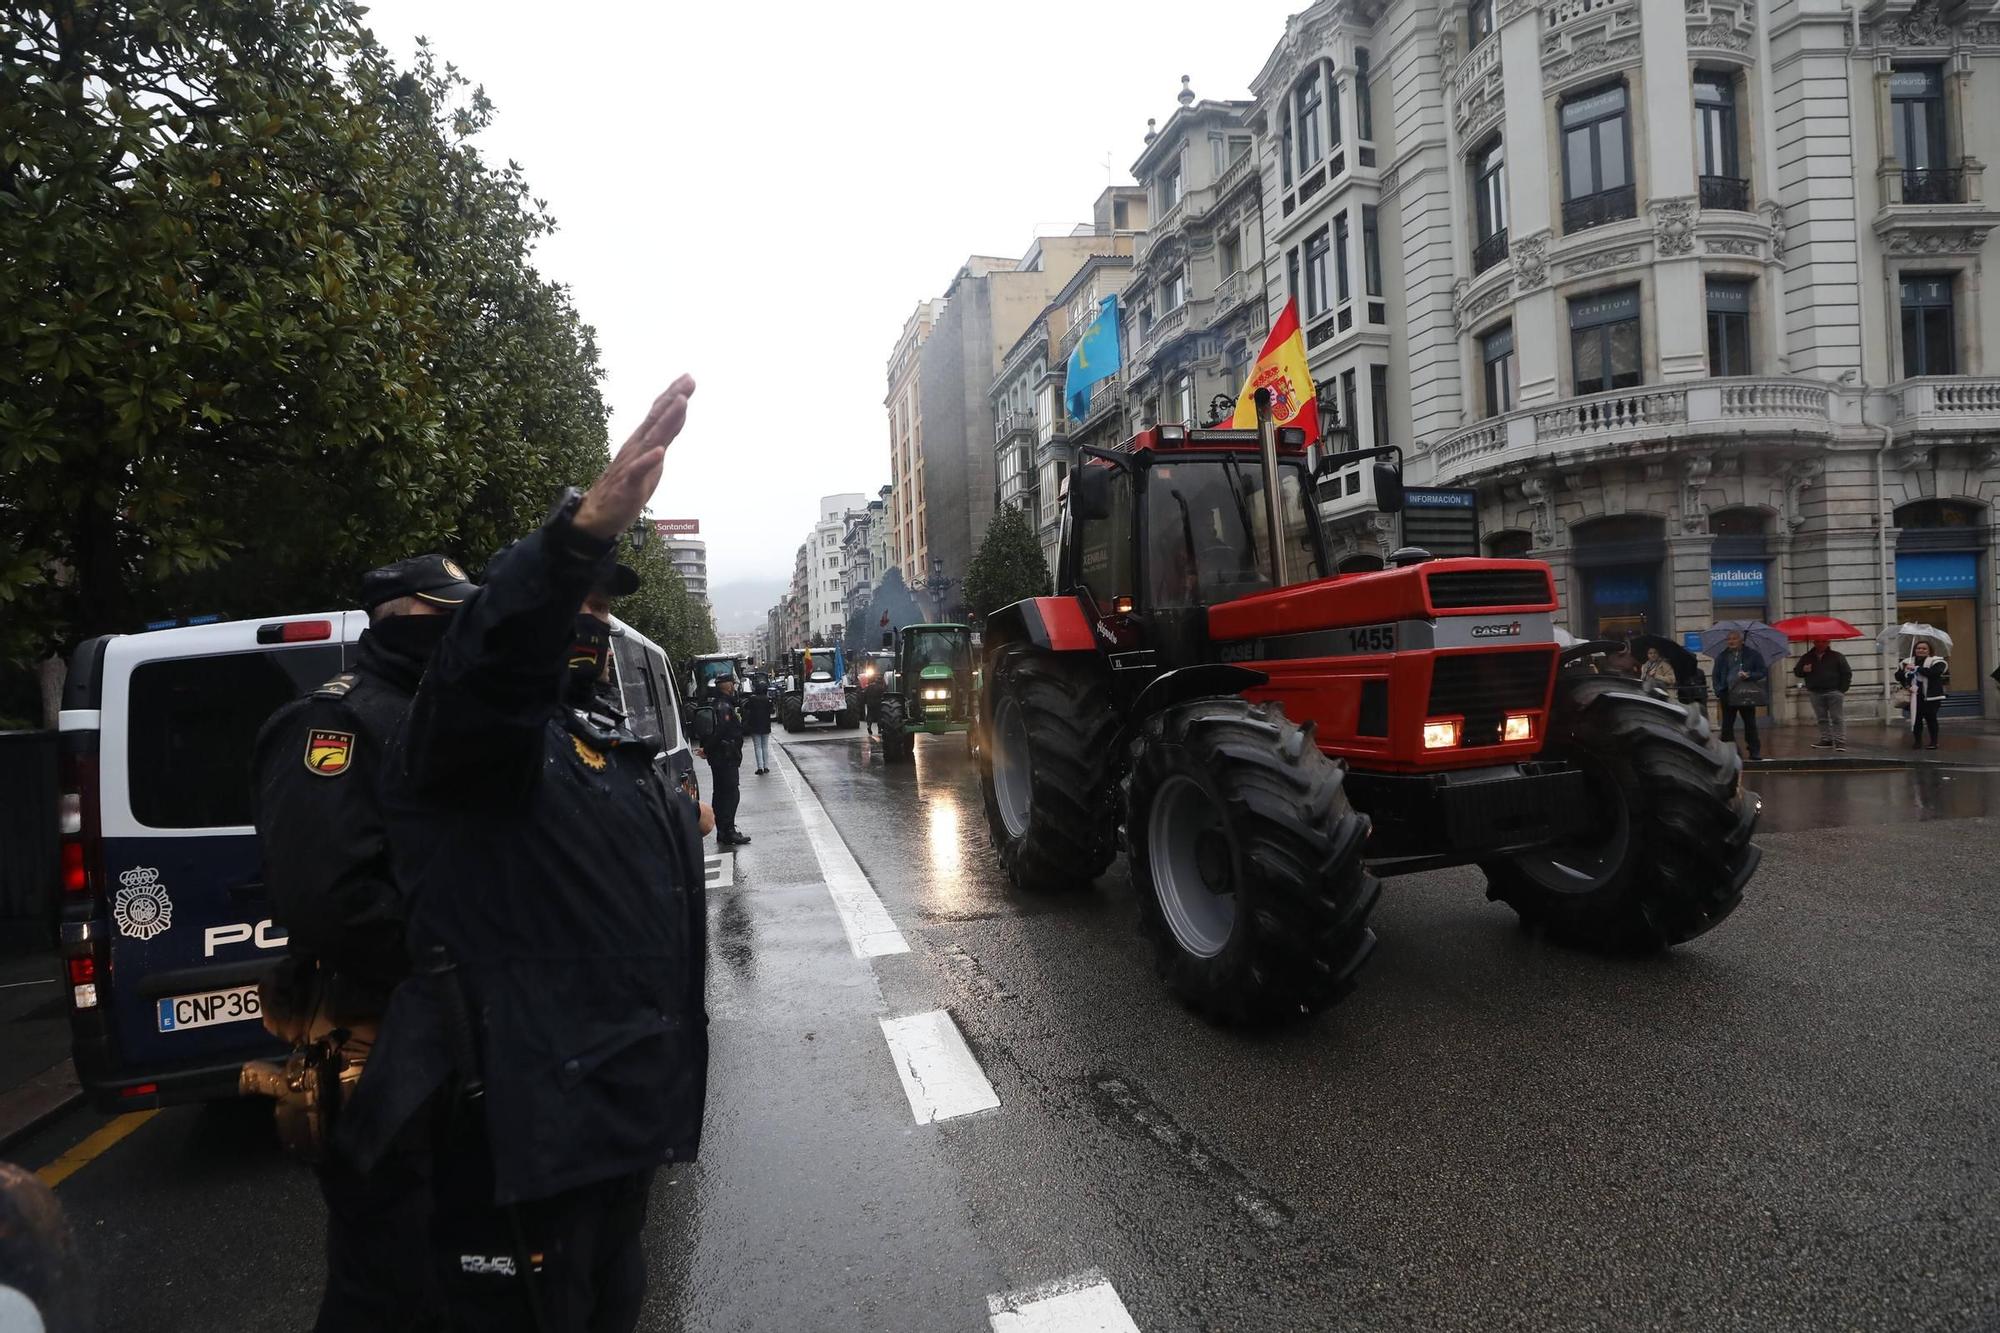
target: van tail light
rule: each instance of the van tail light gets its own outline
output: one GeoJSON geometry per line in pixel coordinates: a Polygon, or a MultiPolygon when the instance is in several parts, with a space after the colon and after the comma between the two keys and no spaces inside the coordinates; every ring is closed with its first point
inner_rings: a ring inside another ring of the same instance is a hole
{"type": "Polygon", "coordinates": [[[59,829],[59,888],[65,900],[74,901],[93,891],[101,882],[101,833],[99,795],[99,765],[95,751],[79,748],[62,754],[60,762],[59,829]]]}
{"type": "Polygon", "coordinates": [[[255,633],[258,644],[289,643],[330,640],[333,633],[333,623],[329,620],[307,620],[260,625],[255,633]]]}
{"type": "Polygon", "coordinates": [[[66,958],[65,963],[69,980],[72,985],[82,985],[96,981],[96,961],[94,956],[86,956],[66,958]]]}

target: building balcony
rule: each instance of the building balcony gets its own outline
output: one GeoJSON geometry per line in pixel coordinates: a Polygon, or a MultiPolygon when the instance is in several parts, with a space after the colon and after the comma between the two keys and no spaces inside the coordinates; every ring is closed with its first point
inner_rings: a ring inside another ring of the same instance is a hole
{"type": "Polygon", "coordinates": [[[1898,433],[2000,431],[2000,377],[1943,376],[1909,380],[1891,387],[1894,403],[1894,426],[1898,433]]]}
{"type": "MultiPolygon", "coordinates": [[[[1555,456],[1580,453],[1622,455],[1641,445],[1699,439],[1723,442],[1763,434],[1787,437],[1830,437],[1843,418],[1831,384],[1811,378],[1752,377],[1685,381],[1557,400],[1483,421],[1437,440],[1429,452],[1439,484],[1555,456]]],[[[2000,381],[1954,381],[1952,385],[1982,384],[2000,421],[2000,381]]]]}
{"type": "Polygon", "coordinates": [[[1505,227],[1475,244],[1472,257],[1474,274],[1482,273],[1507,259],[1509,252],[1508,246],[1509,232],[1505,227]]]}
{"type": "Polygon", "coordinates": [[[1700,207],[1705,210],[1752,211],[1750,183],[1746,178],[1704,175],[1699,178],[1700,207]]]}
{"type": "Polygon", "coordinates": [[[996,421],[995,446],[1003,444],[1013,437],[1031,438],[1035,432],[1036,423],[1032,410],[1018,409],[1000,413],[996,421]]]}
{"type": "Polygon", "coordinates": [[[1926,205],[1959,204],[1965,202],[1966,173],[1963,167],[1951,168],[1905,169],[1901,172],[1900,202],[1907,205],[1926,205]]]}
{"type": "Polygon", "coordinates": [[[1562,205],[1563,229],[1566,236],[1598,226],[1636,217],[1636,188],[1632,184],[1564,201],[1562,205]]]}
{"type": "Polygon", "coordinates": [[[1877,171],[1881,203],[1873,225],[1886,255],[1893,258],[1977,253],[1989,229],[2000,224],[2000,211],[1985,204],[1983,196],[1983,162],[1965,157],[1958,166],[1946,168],[1905,169],[1890,160],[1877,171]]]}
{"type": "Polygon", "coordinates": [[[1212,298],[1213,306],[1213,317],[1218,319],[1261,292],[1261,286],[1255,282],[1249,274],[1239,271],[1226,276],[1216,287],[1212,298]]]}

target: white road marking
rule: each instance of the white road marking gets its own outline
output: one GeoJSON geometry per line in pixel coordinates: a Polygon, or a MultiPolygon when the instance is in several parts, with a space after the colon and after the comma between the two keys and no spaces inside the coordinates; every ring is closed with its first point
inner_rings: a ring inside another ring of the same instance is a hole
{"type": "Polygon", "coordinates": [[[989,1322],[992,1333],[1138,1333],[1137,1327],[1110,1283],[1095,1269],[1031,1290],[988,1296],[989,1322]]]}
{"type": "Polygon", "coordinates": [[[834,826],[826,812],[787,754],[777,766],[795,801],[826,886],[856,957],[863,958],[911,952],[908,944],[834,826]]]}
{"type": "Polygon", "coordinates": [[[711,852],[706,855],[705,866],[705,887],[712,890],[734,883],[736,856],[736,852],[711,852]]]}
{"type": "Polygon", "coordinates": [[[916,1121],[923,1124],[997,1108],[1001,1103],[949,1013],[940,1009],[896,1019],[882,1018],[880,1023],[916,1121]]]}

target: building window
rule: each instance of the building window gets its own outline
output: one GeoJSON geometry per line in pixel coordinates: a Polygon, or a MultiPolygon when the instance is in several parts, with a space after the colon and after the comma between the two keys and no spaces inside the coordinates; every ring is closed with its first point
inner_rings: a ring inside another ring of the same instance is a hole
{"type": "Polygon", "coordinates": [[[1183,374],[1176,382],[1174,389],[1175,415],[1174,419],[1188,425],[1192,425],[1196,423],[1194,381],[1191,374],[1183,374]]]}
{"type": "Polygon", "coordinates": [[[1741,169],[1737,117],[1736,82],[1731,74],[1714,71],[1696,71],[1693,84],[1697,142],[1700,161],[1700,201],[1703,208],[1749,211],[1749,184],[1741,169]]]}
{"type": "Polygon", "coordinates": [[[1349,369],[1341,373],[1341,423],[1349,432],[1350,448],[1358,447],[1358,402],[1355,370],[1349,369]]]}
{"type": "Polygon", "coordinates": [[[1297,157],[1299,171],[1303,173],[1318,163],[1323,152],[1322,131],[1322,110],[1323,104],[1322,79],[1316,67],[1299,86],[1295,98],[1297,157]]]}
{"type": "Polygon", "coordinates": [[[1367,48],[1356,48],[1356,61],[1355,88],[1356,94],[1359,138],[1363,141],[1372,141],[1372,103],[1369,71],[1370,57],[1367,48]]]}
{"type": "Polygon", "coordinates": [[[1905,377],[1948,375],[1956,373],[1953,277],[1948,274],[1904,276],[1901,284],[1903,363],[1905,377]]]}
{"type": "Polygon", "coordinates": [[[1903,172],[1902,202],[1910,204],[1958,203],[1960,173],[1950,168],[1945,119],[1942,66],[1935,65],[1899,67],[1890,74],[1890,87],[1894,151],[1903,172]]]}
{"type": "Polygon", "coordinates": [[[1639,289],[1635,286],[1573,299],[1570,303],[1574,392],[1580,395],[1636,386],[1642,382],[1641,339],[1639,320],[1639,289]]]}
{"type": "Polygon", "coordinates": [[[1363,204],[1362,215],[1364,250],[1364,277],[1367,293],[1371,296],[1382,296],[1383,288],[1377,206],[1363,204]]]}
{"type": "Polygon", "coordinates": [[[1174,163],[1159,179],[1160,211],[1162,215],[1170,211],[1180,202],[1182,191],[1182,166],[1177,158],[1174,163]]]}
{"type": "Polygon", "coordinates": [[[1218,241],[1218,251],[1219,265],[1222,276],[1226,278],[1239,272],[1241,268],[1241,233],[1232,231],[1223,235],[1218,241]]]}
{"type": "Polygon", "coordinates": [[[1481,337],[1480,345],[1485,393],[1485,416],[1492,417],[1514,410],[1518,392],[1518,370],[1514,352],[1514,334],[1511,324],[1506,324],[1481,337]]]}
{"type": "Polygon", "coordinates": [[[1252,139],[1248,136],[1230,136],[1227,140],[1227,160],[1225,164],[1225,168],[1241,159],[1251,151],[1252,139]]]}
{"type": "Polygon", "coordinates": [[[1508,232],[1504,146],[1501,136],[1496,135],[1472,159],[1476,233],[1476,242],[1473,259],[1475,273],[1482,272],[1505,259],[1508,252],[1508,232]]]}
{"type": "Polygon", "coordinates": [[[1469,0],[1467,7],[1468,46],[1475,46],[1495,31],[1495,0],[1469,0]]]}
{"type": "Polygon", "coordinates": [[[1279,155],[1282,185],[1288,189],[1294,182],[1293,159],[1294,143],[1293,122],[1291,116],[1284,116],[1280,131],[1279,155]]]}
{"type": "Polygon", "coordinates": [[[1163,312],[1170,313],[1186,303],[1188,294],[1187,270],[1183,267],[1174,271],[1161,285],[1163,312]]]}
{"type": "Polygon", "coordinates": [[[1750,282],[1746,280],[1709,279],[1706,286],[1709,366],[1711,376],[1745,376],[1751,374],[1750,327],[1750,282]]]}
{"type": "Polygon", "coordinates": [[[1344,304],[1350,299],[1350,286],[1348,266],[1349,233],[1348,214],[1343,211],[1336,216],[1334,224],[1334,251],[1337,297],[1338,302],[1344,304]]]}
{"type": "Polygon", "coordinates": [[[1287,252],[1287,293],[1291,300],[1296,301],[1301,297],[1300,272],[1300,251],[1298,247],[1294,247],[1287,252]]]}
{"type": "Polygon", "coordinates": [[[1388,372],[1385,365],[1376,364],[1370,366],[1372,447],[1382,447],[1390,443],[1388,372]]]}
{"type": "Polygon", "coordinates": [[[1623,83],[1581,94],[1562,103],[1560,115],[1563,145],[1564,196],[1563,219],[1566,233],[1636,216],[1636,203],[1629,158],[1628,97],[1623,83]]]}
{"type": "Polygon", "coordinates": [[[1316,319],[1328,309],[1327,266],[1329,244],[1327,228],[1322,227],[1309,236],[1305,245],[1305,313],[1307,319],[1316,319]]]}

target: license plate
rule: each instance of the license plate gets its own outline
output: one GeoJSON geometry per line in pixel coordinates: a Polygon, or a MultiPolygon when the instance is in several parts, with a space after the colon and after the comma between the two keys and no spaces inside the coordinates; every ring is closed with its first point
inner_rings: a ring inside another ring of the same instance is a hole
{"type": "Polygon", "coordinates": [[[164,998],[158,1001],[158,1029],[163,1032],[198,1028],[261,1018],[261,1001],[258,987],[253,984],[214,991],[164,998]]]}

